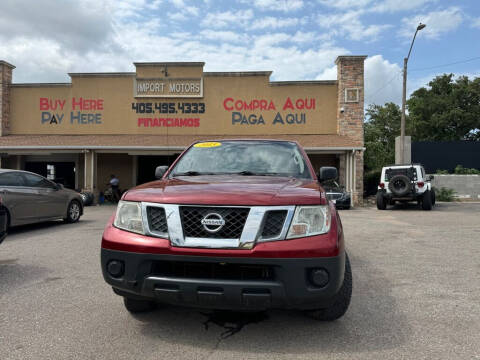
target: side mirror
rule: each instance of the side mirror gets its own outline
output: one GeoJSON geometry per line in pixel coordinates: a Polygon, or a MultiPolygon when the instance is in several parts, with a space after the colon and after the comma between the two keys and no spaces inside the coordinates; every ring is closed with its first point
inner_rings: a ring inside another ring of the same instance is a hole
{"type": "Polygon", "coordinates": [[[155,176],[157,179],[161,179],[168,169],[170,167],[166,166],[157,166],[155,172],[155,176]]]}
{"type": "Polygon", "coordinates": [[[56,184],[56,189],[59,190],[64,189],[64,185],[60,183],[56,183],[55,186],[56,184]]]}
{"type": "Polygon", "coordinates": [[[329,180],[333,180],[337,179],[338,175],[338,172],[336,168],[334,167],[321,167],[319,173],[318,177],[320,182],[323,182],[329,180]]]}

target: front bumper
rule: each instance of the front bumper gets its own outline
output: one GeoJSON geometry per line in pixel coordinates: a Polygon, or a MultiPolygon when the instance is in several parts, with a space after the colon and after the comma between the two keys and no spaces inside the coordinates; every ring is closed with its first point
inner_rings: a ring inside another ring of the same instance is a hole
{"type": "Polygon", "coordinates": [[[311,258],[254,258],[152,254],[127,252],[101,248],[101,263],[103,275],[107,283],[111,285],[118,295],[190,307],[239,310],[261,310],[270,308],[309,309],[323,308],[331,305],[343,282],[345,263],[345,252],[341,252],[339,256],[311,258]],[[323,287],[315,286],[310,278],[311,269],[325,269],[328,274],[328,282],[323,287]],[[111,260],[119,261],[122,265],[122,275],[113,278],[106,269],[111,260]],[[222,267],[237,270],[221,271],[222,267]],[[248,269],[243,274],[237,269],[248,269]],[[268,269],[259,272],[258,269],[268,269]]]}

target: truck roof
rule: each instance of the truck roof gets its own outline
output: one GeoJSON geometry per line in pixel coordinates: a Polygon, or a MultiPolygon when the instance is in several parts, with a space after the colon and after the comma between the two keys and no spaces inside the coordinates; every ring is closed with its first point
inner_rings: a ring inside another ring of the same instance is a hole
{"type": "Polygon", "coordinates": [[[415,166],[422,166],[422,164],[418,163],[411,163],[409,164],[396,164],[382,166],[385,168],[394,167],[398,167],[415,166]]]}

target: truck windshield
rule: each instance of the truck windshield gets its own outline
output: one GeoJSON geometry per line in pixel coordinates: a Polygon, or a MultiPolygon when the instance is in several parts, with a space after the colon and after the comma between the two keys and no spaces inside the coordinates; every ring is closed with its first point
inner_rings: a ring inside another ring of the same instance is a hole
{"type": "Polygon", "coordinates": [[[206,142],[194,144],[179,160],[169,176],[223,175],[228,174],[234,174],[248,176],[282,176],[312,179],[312,177],[306,162],[296,144],[291,142],[263,141],[224,141],[220,142],[206,142]]]}

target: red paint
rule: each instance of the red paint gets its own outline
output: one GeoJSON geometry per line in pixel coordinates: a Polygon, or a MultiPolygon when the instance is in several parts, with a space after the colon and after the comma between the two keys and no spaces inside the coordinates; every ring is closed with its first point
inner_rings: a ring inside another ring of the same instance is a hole
{"type": "Polygon", "coordinates": [[[138,118],[137,126],[140,127],[196,127],[200,127],[200,118],[138,118]]]}
{"type": "MultiPolygon", "coordinates": [[[[181,179],[168,179],[169,174],[184,153],[179,156],[161,180],[144,184],[126,192],[123,196],[122,200],[180,204],[217,205],[248,205],[252,206],[267,205],[328,205],[324,191],[318,182],[312,166],[303,148],[299,147],[305,159],[313,179],[293,179],[277,177],[235,176],[205,176],[185,177],[181,179]]],[[[228,249],[208,249],[171,247],[170,240],[136,234],[117,229],[112,224],[115,216],[111,217],[105,229],[102,241],[102,247],[107,249],[132,252],[145,253],[181,255],[240,257],[259,257],[263,258],[274,257],[294,258],[309,257],[325,257],[336,256],[344,250],[343,232],[341,222],[334,206],[330,203],[331,221],[331,230],[326,234],[296,239],[257,243],[252,250],[228,249]]]]}
{"type": "Polygon", "coordinates": [[[180,179],[169,179],[143,184],[127,192],[124,200],[133,201],[146,201],[162,203],[182,204],[217,205],[250,205],[254,206],[281,205],[316,205],[321,203],[321,188],[318,181],[275,177],[255,176],[235,176],[223,175],[207,176],[184,177],[180,179]]]}
{"type": "Polygon", "coordinates": [[[344,241],[341,223],[333,206],[331,206],[332,218],[331,229],[329,233],[321,235],[295,239],[257,243],[255,247],[250,250],[224,249],[209,249],[172,247],[169,240],[141,235],[120,230],[114,227],[112,224],[114,217],[112,216],[105,229],[102,239],[102,248],[106,249],[130,252],[143,253],[177,255],[233,257],[276,258],[298,258],[327,257],[336,256],[344,251],[344,241]]]}
{"type": "Polygon", "coordinates": [[[251,111],[258,110],[277,110],[273,102],[274,101],[263,99],[255,99],[248,101],[239,99],[235,100],[236,99],[230,97],[224,99],[223,105],[225,110],[230,111],[236,110],[238,111],[247,110],[251,111]]]}
{"type": "Polygon", "coordinates": [[[57,110],[57,108],[62,111],[67,100],[54,99],[44,98],[40,98],[40,110],[44,111],[53,110],[57,110]]]}
{"type": "Polygon", "coordinates": [[[72,98],[72,109],[75,110],[103,110],[104,106],[103,99],[85,99],[81,97],[79,98],[74,98],[76,97],[72,98]]]}

